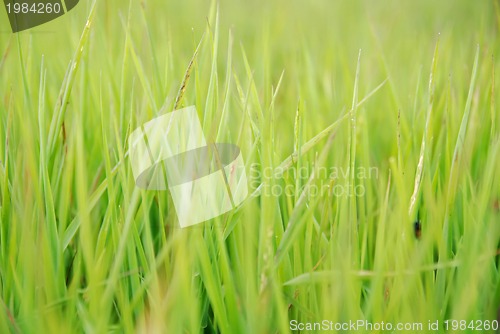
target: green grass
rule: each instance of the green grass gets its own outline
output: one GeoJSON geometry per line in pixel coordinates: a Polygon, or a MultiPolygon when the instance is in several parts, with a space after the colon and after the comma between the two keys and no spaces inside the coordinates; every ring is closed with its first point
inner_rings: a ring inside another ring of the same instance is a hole
{"type": "Polygon", "coordinates": [[[500,3],[495,0],[473,1],[297,1],[234,1],[230,2],[82,0],[74,10],[53,22],[19,34],[11,34],[4,9],[0,15],[0,333],[123,333],[284,333],[292,331],[290,321],[306,322],[363,320],[396,324],[421,322],[427,331],[428,322],[440,321],[439,333],[446,333],[444,320],[496,320],[500,302],[500,172],[500,128],[498,76],[500,69],[500,3]],[[169,193],[136,188],[128,156],[128,137],[133,130],[163,112],[195,104],[208,140],[239,144],[246,162],[251,196],[238,209],[195,227],[180,230],[169,193]],[[359,196],[338,195],[332,190],[356,187],[365,191],[359,196]],[[418,216],[422,225],[421,237],[416,239],[413,226],[418,216]],[[273,194],[271,189],[289,189],[286,194],[273,194]],[[324,173],[324,169],[339,172],[336,178],[324,173]],[[327,191],[313,192],[327,184],[327,191]]]}

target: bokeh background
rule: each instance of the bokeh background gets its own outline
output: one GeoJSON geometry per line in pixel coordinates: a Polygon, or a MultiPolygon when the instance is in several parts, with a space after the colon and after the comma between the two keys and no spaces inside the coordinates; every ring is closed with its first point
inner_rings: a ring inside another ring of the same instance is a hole
{"type": "Polygon", "coordinates": [[[498,263],[500,179],[498,93],[500,13],[500,2],[492,0],[470,1],[338,1],[316,0],[235,1],[83,0],[71,11],[53,22],[13,35],[4,8],[0,12],[0,332],[278,333],[292,331],[290,320],[303,322],[365,320],[391,323],[440,321],[440,333],[446,319],[495,320],[500,298],[498,263]],[[172,110],[178,96],[182,97],[179,106],[195,105],[209,140],[231,142],[241,147],[249,173],[252,165],[262,169],[277,167],[295,153],[291,165],[312,171],[306,179],[286,174],[279,178],[261,176],[252,183],[295,187],[293,196],[255,193],[240,209],[191,229],[179,229],[168,192],[146,192],[135,187],[127,154],[127,138],[132,130],[156,116],[172,110]],[[309,176],[316,166],[378,168],[376,179],[349,179],[367,191],[360,197],[307,196],[307,182],[325,182],[309,176]],[[414,221],[422,224],[422,238],[414,236],[414,221]],[[417,207],[409,206],[417,182],[417,207]],[[310,138],[319,139],[302,152],[310,138]],[[421,159],[423,168],[421,181],[417,167],[421,159]],[[179,94],[183,81],[188,86],[179,94]]]}

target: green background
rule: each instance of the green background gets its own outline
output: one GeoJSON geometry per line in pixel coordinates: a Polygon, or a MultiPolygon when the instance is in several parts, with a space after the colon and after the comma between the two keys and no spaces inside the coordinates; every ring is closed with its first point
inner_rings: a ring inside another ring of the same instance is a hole
{"type": "Polygon", "coordinates": [[[413,322],[496,319],[500,299],[498,257],[499,240],[500,158],[498,95],[500,8],[499,1],[218,1],[100,1],[81,1],[71,12],[51,22],[18,34],[11,34],[6,12],[0,13],[0,332],[284,333],[290,331],[290,321],[309,322],[330,321],[413,322]],[[173,110],[177,100],[177,107],[196,105],[208,141],[229,142],[241,147],[249,176],[253,166],[263,174],[249,183],[252,195],[239,209],[193,228],[179,229],[169,192],[148,192],[136,188],[127,155],[129,133],[157,115],[173,110]],[[377,177],[363,179],[355,174],[333,179],[313,174],[314,168],[377,168],[377,177]],[[311,185],[362,185],[364,196],[310,195],[311,185]],[[264,176],[263,171],[280,166],[310,171],[305,179],[286,172],[282,177],[264,176]],[[293,194],[275,196],[265,191],[256,191],[255,183],[267,187],[293,187],[293,194]],[[418,216],[423,227],[420,239],[414,236],[414,223],[418,216]]]}

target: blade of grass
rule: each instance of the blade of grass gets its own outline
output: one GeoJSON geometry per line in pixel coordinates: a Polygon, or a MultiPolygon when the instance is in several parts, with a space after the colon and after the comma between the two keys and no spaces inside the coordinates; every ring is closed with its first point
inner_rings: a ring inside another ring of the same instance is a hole
{"type": "Polygon", "coordinates": [[[51,124],[47,142],[49,155],[52,155],[56,148],[57,137],[60,132],[67,108],[72,90],[85,46],[89,37],[90,31],[95,17],[96,11],[97,0],[93,0],[86,24],[81,35],[78,45],[72,60],[68,69],[68,73],[67,78],[61,87],[60,96],[57,101],[57,102],[51,124]]]}

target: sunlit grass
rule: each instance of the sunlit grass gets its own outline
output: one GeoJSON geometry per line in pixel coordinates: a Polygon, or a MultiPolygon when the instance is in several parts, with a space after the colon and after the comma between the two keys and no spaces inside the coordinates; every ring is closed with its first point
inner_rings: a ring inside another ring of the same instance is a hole
{"type": "Polygon", "coordinates": [[[389,323],[440,322],[440,332],[444,332],[444,320],[496,320],[500,301],[498,256],[500,236],[500,116],[498,112],[500,5],[497,1],[340,2],[260,1],[222,1],[218,3],[96,0],[81,3],[73,11],[55,21],[16,35],[9,34],[5,12],[0,18],[0,333],[17,332],[285,333],[291,331],[290,322],[344,322],[360,320],[389,323]],[[238,209],[195,227],[180,230],[169,192],[144,191],[135,186],[128,156],[128,137],[133,130],[156,116],[192,104],[197,108],[208,141],[231,142],[241,147],[249,178],[250,196],[238,209]],[[414,230],[417,219],[421,222],[421,238],[417,238],[414,230]],[[349,189],[363,189],[356,197],[349,189]]]}

